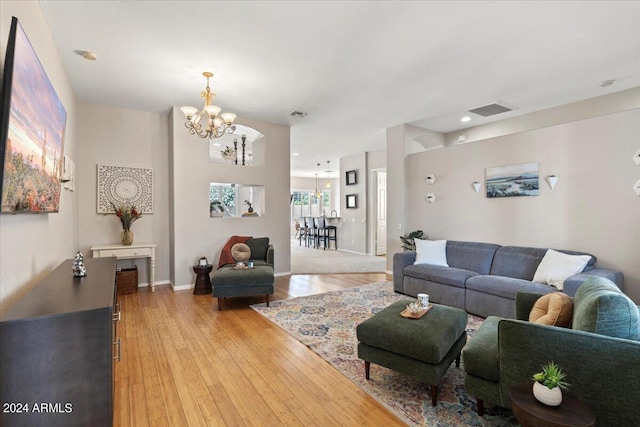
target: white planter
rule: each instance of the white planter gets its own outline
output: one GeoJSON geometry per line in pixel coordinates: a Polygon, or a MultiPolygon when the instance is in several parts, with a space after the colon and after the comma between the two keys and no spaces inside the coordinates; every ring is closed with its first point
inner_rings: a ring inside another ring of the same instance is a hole
{"type": "Polygon", "coordinates": [[[534,382],[533,387],[533,394],[536,399],[542,403],[551,406],[557,406],[561,404],[562,400],[562,394],[561,389],[557,387],[550,389],[544,385],[538,382],[534,382]]]}

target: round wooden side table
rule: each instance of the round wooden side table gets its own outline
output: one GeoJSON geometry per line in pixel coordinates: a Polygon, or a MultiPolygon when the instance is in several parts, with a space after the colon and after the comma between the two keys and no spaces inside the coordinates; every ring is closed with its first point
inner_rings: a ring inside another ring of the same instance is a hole
{"type": "Polygon", "coordinates": [[[213,265],[208,264],[204,266],[197,265],[193,266],[193,270],[197,275],[193,293],[195,295],[203,295],[212,293],[212,287],[209,274],[210,274],[213,268],[213,265]]]}
{"type": "Polygon", "coordinates": [[[595,426],[595,416],[588,406],[576,398],[564,393],[562,402],[559,406],[555,407],[545,405],[535,399],[532,390],[532,384],[520,384],[511,388],[509,393],[514,414],[523,427],[590,427],[595,426]]]}

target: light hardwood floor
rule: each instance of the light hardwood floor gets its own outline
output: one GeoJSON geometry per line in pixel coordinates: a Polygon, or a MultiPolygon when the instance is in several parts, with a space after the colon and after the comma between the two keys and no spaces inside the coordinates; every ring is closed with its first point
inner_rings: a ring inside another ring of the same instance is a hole
{"type": "MultiPolygon", "coordinates": [[[[303,344],[252,310],[248,305],[263,302],[263,298],[240,298],[227,300],[220,312],[212,295],[194,296],[191,291],[173,292],[169,286],[159,286],[154,294],[144,288],[135,294],[119,295],[124,318],[119,322],[117,333],[122,340],[122,362],[116,362],[115,379],[115,426],[361,426],[365,425],[388,426],[405,425],[401,421],[303,344]]],[[[337,290],[390,279],[387,274],[352,274],[289,276],[276,278],[275,300],[337,290]]]]}

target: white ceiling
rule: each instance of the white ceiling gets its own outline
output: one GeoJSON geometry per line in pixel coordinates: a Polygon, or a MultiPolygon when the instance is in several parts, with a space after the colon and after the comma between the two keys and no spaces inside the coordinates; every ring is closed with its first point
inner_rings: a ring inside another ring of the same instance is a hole
{"type": "Polygon", "coordinates": [[[336,172],[340,157],[385,148],[385,129],[405,122],[440,132],[448,132],[490,121],[474,114],[470,123],[459,122],[466,110],[499,101],[516,110],[496,116],[496,120],[640,86],[640,1],[499,2],[337,1],[227,1],[41,1],[41,6],[77,97],[82,101],[146,111],[167,112],[171,106],[202,105],[199,94],[206,84],[202,71],[214,72],[210,88],[217,93],[216,104],[240,117],[291,125],[291,151],[300,155],[291,157],[291,176],[314,176],[319,161],[322,177],[328,159],[336,172]],[[87,50],[96,53],[99,60],[91,63],[74,52],[87,50]],[[294,109],[309,113],[303,119],[288,117],[294,109]],[[601,89],[600,82],[615,78],[613,86],[601,89]]]}

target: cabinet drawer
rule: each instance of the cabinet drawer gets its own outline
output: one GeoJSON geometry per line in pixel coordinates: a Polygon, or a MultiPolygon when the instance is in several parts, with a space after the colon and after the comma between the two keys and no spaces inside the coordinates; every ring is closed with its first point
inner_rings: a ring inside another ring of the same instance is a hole
{"type": "Polygon", "coordinates": [[[96,251],[94,251],[94,257],[107,257],[128,258],[143,257],[147,257],[151,256],[151,248],[131,248],[129,249],[111,249],[96,251]]]}

